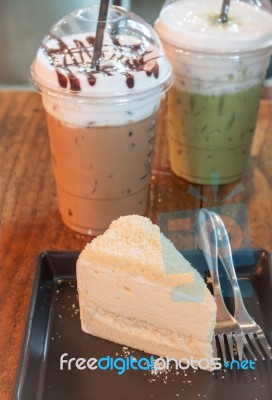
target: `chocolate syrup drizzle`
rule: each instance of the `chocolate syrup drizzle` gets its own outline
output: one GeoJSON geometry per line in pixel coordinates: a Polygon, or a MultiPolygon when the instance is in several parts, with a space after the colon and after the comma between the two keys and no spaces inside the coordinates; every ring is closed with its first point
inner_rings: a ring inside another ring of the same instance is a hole
{"type": "Polygon", "coordinates": [[[81,89],[80,79],[71,71],[71,67],[77,66],[80,73],[85,75],[90,86],[94,86],[97,80],[96,75],[101,73],[108,76],[113,76],[116,69],[116,61],[122,65],[124,72],[121,73],[125,76],[127,87],[132,89],[135,83],[134,78],[134,72],[144,71],[148,77],[154,75],[155,79],[159,77],[159,66],[156,58],[145,61],[144,57],[152,52],[145,49],[147,48],[141,43],[129,45],[122,45],[118,38],[114,37],[112,40],[114,47],[109,49],[113,52],[109,60],[105,60],[106,54],[102,53],[103,58],[99,70],[92,68],[92,57],[95,37],[91,36],[86,37],[87,46],[80,40],[74,38],[74,47],[69,46],[60,38],[52,34],[47,39],[53,40],[58,44],[58,48],[49,48],[45,43],[42,47],[50,63],[55,69],[60,87],[67,88],[69,83],[70,90],[79,92],[81,89]],[[129,58],[125,54],[128,49],[133,56],[129,58]]]}

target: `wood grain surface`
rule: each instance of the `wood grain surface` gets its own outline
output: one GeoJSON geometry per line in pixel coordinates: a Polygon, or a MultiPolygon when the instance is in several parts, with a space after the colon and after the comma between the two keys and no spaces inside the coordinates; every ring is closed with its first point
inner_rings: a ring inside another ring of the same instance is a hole
{"type": "MultiPolygon", "coordinates": [[[[34,262],[38,253],[48,249],[64,250],[68,249],[81,250],[90,238],[73,232],[63,224],[59,214],[44,113],[39,95],[31,92],[0,91],[0,307],[0,400],[10,400],[16,376],[34,273],[34,262]]],[[[202,206],[216,206],[242,204],[248,215],[246,226],[254,247],[272,251],[271,229],[272,223],[272,152],[271,148],[272,138],[272,102],[267,100],[262,102],[257,129],[252,150],[252,155],[247,173],[241,182],[219,187],[215,200],[212,187],[193,185],[174,176],[170,171],[165,127],[165,107],[162,107],[158,123],[149,200],[148,215],[154,222],[158,222],[158,215],[173,211],[177,212],[177,218],[172,218],[169,223],[170,238],[174,231],[176,244],[180,248],[192,248],[194,244],[190,229],[190,222],[186,213],[197,209],[202,206]],[[192,187],[206,198],[205,202],[192,194],[192,187]],[[239,184],[240,192],[230,198],[225,199],[239,184]],[[185,211],[180,219],[180,210],[185,211]]],[[[232,218],[227,221],[235,233],[235,226],[231,226],[232,218]]]]}

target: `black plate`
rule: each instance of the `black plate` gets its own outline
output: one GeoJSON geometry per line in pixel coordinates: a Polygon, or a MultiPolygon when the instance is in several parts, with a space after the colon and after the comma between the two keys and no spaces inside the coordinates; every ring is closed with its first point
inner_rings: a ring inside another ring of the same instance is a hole
{"type": "MultiPolygon", "coordinates": [[[[116,400],[175,399],[195,400],[203,399],[210,400],[227,399],[272,400],[272,362],[258,359],[255,370],[225,369],[211,373],[200,370],[170,371],[155,376],[148,371],[127,371],[122,376],[113,371],[66,369],[60,370],[60,356],[64,353],[68,353],[69,357],[98,358],[110,355],[124,357],[123,347],[105,340],[81,332],[75,274],[75,264],[78,252],[44,252],[37,259],[36,274],[17,379],[13,395],[13,399],[28,400],[116,400]]],[[[239,280],[244,292],[245,303],[250,313],[262,327],[270,343],[272,343],[272,278],[271,255],[264,251],[255,251],[253,255],[249,251],[239,250],[235,255],[239,280]]],[[[196,268],[205,265],[201,252],[182,252],[185,256],[196,268]]],[[[229,307],[232,308],[232,301],[228,294],[228,288],[226,283],[225,292],[229,307]]],[[[128,349],[136,357],[145,357],[144,353],[128,349]]],[[[202,267],[200,273],[207,275],[206,268],[202,267]]]]}

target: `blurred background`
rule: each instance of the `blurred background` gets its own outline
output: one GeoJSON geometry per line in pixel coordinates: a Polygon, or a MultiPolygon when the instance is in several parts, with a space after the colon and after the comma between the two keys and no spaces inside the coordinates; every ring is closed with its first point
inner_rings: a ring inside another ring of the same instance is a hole
{"type": "MultiPolygon", "coordinates": [[[[15,89],[25,89],[30,88],[29,83],[29,69],[32,62],[35,57],[37,50],[43,38],[47,33],[52,25],[66,14],[77,8],[89,6],[93,4],[99,4],[99,0],[0,0],[0,89],[8,88],[15,89]]],[[[158,16],[164,0],[111,0],[111,3],[123,6],[130,9],[152,25],[158,16]]],[[[272,64],[270,64],[270,68],[267,76],[270,78],[265,82],[269,89],[269,94],[272,89],[272,64]]],[[[269,3],[269,0],[263,0],[263,3],[269,3]]]]}
{"type": "MultiPolygon", "coordinates": [[[[51,26],[66,14],[77,8],[89,6],[93,4],[99,4],[99,0],[0,0],[0,89],[7,88],[29,87],[29,69],[32,62],[35,57],[39,45],[51,26]]],[[[152,25],[159,13],[164,0],[127,0],[113,1],[110,2],[123,6],[132,10],[152,25]]]]}

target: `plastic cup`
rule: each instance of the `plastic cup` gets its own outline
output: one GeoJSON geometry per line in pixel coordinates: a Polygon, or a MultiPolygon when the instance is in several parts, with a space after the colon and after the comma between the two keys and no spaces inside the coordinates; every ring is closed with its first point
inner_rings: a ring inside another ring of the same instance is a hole
{"type": "Polygon", "coordinates": [[[168,94],[168,132],[171,168],[175,174],[191,182],[202,184],[210,184],[215,175],[220,185],[240,179],[246,170],[253,136],[255,129],[263,84],[272,51],[272,15],[267,11],[245,2],[231,1],[228,22],[224,24],[217,22],[221,10],[222,0],[210,0],[206,2],[195,0],[179,0],[166,2],[155,25],[157,31],[164,45],[167,55],[173,66],[174,84],[168,94]]]}
{"type": "Polygon", "coordinates": [[[66,16],[53,26],[43,42],[32,65],[31,74],[33,83],[41,93],[44,107],[47,114],[48,128],[60,213],[65,224],[77,232],[93,235],[102,234],[112,220],[122,215],[135,214],[144,215],[146,211],[156,116],[163,93],[167,90],[171,82],[171,67],[165,56],[162,46],[154,30],[136,15],[120,7],[110,6],[105,31],[99,70],[92,67],[93,46],[99,7],[93,7],[77,10],[66,16]]]}

